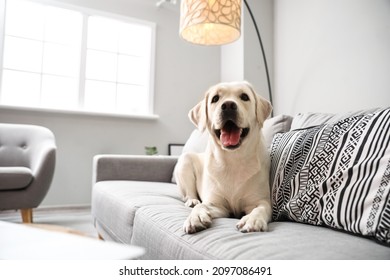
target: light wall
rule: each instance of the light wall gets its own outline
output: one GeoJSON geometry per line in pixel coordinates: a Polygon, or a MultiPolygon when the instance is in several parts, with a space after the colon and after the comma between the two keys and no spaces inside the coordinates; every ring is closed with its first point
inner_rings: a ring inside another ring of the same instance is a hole
{"type": "MultiPolygon", "coordinates": [[[[266,76],[265,65],[260,45],[253,22],[247,9],[244,7],[244,75],[244,79],[252,83],[258,94],[270,101],[269,90],[266,76]]],[[[262,42],[266,57],[271,85],[271,90],[273,90],[273,71],[274,49],[274,0],[246,0],[250,6],[260,33],[262,42]]]]}
{"type": "MultiPolygon", "coordinates": [[[[242,2],[242,9],[243,13],[242,20],[242,30],[240,39],[230,44],[221,47],[221,81],[246,80],[252,84],[258,94],[270,101],[269,90],[266,75],[264,62],[259,41],[257,37],[254,24],[246,7],[242,2]]],[[[273,86],[273,52],[274,48],[273,31],[274,17],[273,0],[247,0],[250,8],[253,14],[260,33],[268,65],[271,84],[271,91],[273,86]]]]}
{"type": "Polygon", "coordinates": [[[55,135],[58,148],[55,174],[53,182],[48,194],[42,205],[48,206],[57,205],[72,205],[89,204],[91,195],[92,165],[92,159],[94,155],[103,153],[124,154],[144,154],[144,146],[157,146],[160,154],[168,154],[168,143],[184,143],[194,128],[187,117],[187,113],[201,98],[209,86],[218,82],[220,78],[220,48],[215,48],[194,46],[180,39],[178,35],[179,23],[179,15],[178,8],[171,8],[167,6],[157,9],[153,0],[61,0],[66,4],[79,4],[85,7],[142,19],[158,23],[157,24],[154,109],[159,118],[155,120],[94,116],[71,114],[36,112],[25,110],[18,110],[0,109],[0,121],[7,123],[24,123],[42,125],[52,130],[55,135]]]}
{"type": "Polygon", "coordinates": [[[275,113],[280,114],[295,114],[301,112],[343,112],[385,106],[390,106],[390,0],[384,0],[275,0],[274,7],[275,18],[274,33],[275,70],[274,74],[275,88],[275,113]]]}

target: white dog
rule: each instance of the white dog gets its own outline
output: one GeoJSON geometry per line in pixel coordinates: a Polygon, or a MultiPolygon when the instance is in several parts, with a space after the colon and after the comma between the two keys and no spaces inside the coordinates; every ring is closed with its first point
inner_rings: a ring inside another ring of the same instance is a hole
{"type": "Polygon", "coordinates": [[[185,205],[193,208],[184,225],[184,232],[189,233],[194,233],[210,227],[213,218],[234,216],[242,219],[237,223],[237,227],[241,232],[267,231],[267,225],[271,218],[271,209],[269,183],[269,156],[265,147],[261,130],[264,121],[269,115],[272,109],[270,103],[256,94],[248,82],[218,83],[207,91],[204,99],[189,112],[189,117],[200,131],[208,130],[209,136],[208,145],[205,153],[200,154],[192,153],[183,154],[179,159],[175,174],[176,180],[185,200],[185,205]]]}

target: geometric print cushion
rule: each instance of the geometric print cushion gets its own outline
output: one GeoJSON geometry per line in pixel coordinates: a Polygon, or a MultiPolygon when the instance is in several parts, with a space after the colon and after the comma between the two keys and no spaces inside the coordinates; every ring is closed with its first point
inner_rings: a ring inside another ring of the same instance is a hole
{"type": "Polygon", "coordinates": [[[289,220],[328,227],[374,238],[384,244],[390,245],[390,108],[378,110],[368,114],[353,116],[338,121],[300,130],[296,130],[275,135],[271,148],[271,175],[273,220],[289,220]]]}

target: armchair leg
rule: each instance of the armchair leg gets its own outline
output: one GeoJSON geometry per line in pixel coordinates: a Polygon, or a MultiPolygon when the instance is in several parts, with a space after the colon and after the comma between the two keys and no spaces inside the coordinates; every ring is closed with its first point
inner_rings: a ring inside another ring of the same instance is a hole
{"type": "Polygon", "coordinates": [[[31,208],[27,208],[29,209],[21,209],[21,214],[23,223],[33,223],[33,209],[31,208]]]}

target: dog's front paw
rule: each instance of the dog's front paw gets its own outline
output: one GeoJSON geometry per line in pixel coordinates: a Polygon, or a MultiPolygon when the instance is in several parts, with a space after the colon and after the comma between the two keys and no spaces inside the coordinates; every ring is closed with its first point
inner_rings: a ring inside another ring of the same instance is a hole
{"type": "Polygon", "coordinates": [[[241,219],[237,224],[236,226],[238,230],[245,233],[248,232],[254,232],[267,231],[268,229],[268,225],[267,220],[262,217],[254,217],[249,214],[241,218],[241,219]]]}
{"type": "Polygon", "coordinates": [[[197,199],[192,199],[190,198],[185,202],[185,206],[188,207],[192,207],[197,206],[195,205],[202,203],[197,199]]]}
{"type": "Polygon", "coordinates": [[[204,208],[198,207],[199,208],[194,208],[191,213],[186,220],[184,224],[183,229],[185,232],[190,234],[198,232],[210,227],[210,226],[212,222],[212,218],[208,211],[204,208]]]}

